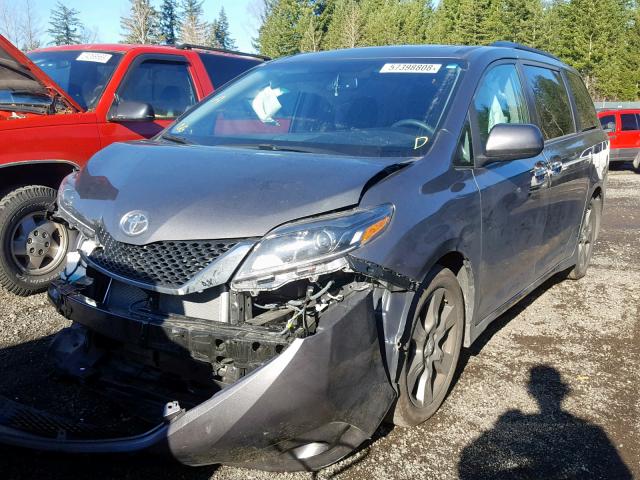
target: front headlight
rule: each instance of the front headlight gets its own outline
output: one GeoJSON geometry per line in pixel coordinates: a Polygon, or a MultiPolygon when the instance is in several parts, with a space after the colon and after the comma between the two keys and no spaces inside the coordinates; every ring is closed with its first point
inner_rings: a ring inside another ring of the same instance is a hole
{"type": "Polygon", "coordinates": [[[312,222],[289,224],[278,228],[261,240],[242,265],[232,282],[232,288],[239,290],[259,291],[276,289],[292,280],[308,278],[340,270],[347,266],[346,254],[370,242],[384,231],[390,222],[393,214],[393,205],[383,205],[369,209],[362,209],[323,217],[312,222]]]}
{"type": "Polygon", "coordinates": [[[78,172],[74,172],[63,179],[58,191],[57,202],[58,208],[56,215],[65,220],[70,226],[79,230],[87,236],[92,236],[94,231],[91,223],[82,216],[76,209],[75,204],[79,201],[80,196],[76,189],[76,183],[78,172]]]}

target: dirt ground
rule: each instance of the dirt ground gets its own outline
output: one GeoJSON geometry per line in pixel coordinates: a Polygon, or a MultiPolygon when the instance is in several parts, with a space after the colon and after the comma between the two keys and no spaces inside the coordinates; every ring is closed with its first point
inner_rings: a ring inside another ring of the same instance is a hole
{"type": "MultiPolygon", "coordinates": [[[[445,404],[428,423],[413,429],[381,427],[373,440],[348,459],[319,473],[276,474],[225,467],[187,468],[166,459],[146,456],[87,457],[54,455],[4,447],[0,448],[0,479],[109,479],[299,479],[310,478],[370,479],[573,478],[640,478],[640,176],[624,168],[610,173],[602,230],[587,277],[577,282],[553,278],[493,324],[462,359],[459,376],[445,404]]],[[[43,295],[20,299],[0,290],[0,393],[11,397],[11,387],[22,371],[37,370],[32,382],[36,386],[48,376],[44,354],[47,338],[68,323],[50,308],[43,295]]]]}

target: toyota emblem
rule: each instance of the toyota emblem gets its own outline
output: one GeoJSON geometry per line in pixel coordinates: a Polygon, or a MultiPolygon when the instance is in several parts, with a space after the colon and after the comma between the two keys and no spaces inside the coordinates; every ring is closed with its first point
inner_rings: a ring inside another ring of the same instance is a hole
{"type": "Polygon", "coordinates": [[[143,234],[148,229],[149,223],[147,215],[141,211],[132,211],[125,214],[120,221],[120,226],[123,233],[129,236],[137,236],[143,234]]]}

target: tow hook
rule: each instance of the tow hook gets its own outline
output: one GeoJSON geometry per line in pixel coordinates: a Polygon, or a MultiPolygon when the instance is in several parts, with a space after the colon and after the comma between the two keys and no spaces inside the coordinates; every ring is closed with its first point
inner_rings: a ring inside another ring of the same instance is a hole
{"type": "Polygon", "coordinates": [[[166,403],[163,410],[163,418],[166,423],[170,423],[177,418],[181,417],[185,412],[185,410],[181,408],[178,401],[172,401],[166,403]]]}

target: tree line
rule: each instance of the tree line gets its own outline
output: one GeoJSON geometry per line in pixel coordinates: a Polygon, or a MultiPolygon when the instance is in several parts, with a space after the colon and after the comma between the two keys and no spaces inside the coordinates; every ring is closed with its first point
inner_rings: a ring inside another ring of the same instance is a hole
{"type": "MultiPolygon", "coordinates": [[[[210,22],[204,18],[203,5],[204,0],[161,0],[157,9],[150,0],[130,0],[129,13],[120,19],[122,43],[149,44],[165,44],[188,43],[227,49],[236,49],[236,44],[230,34],[228,18],[223,6],[220,10],[218,17],[210,22]]],[[[14,0],[0,0],[0,32],[26,52],[44,46],[43,37],[48,34],[51,45],[67,45],[97,42],[98,32],[81,23],[80,12],[76,9],[67,7],[62,1],[58,1],[50,13],[48,27],[44,27],[32,0],[21,0],[20,5],[14,0]]]]}
{"type": "Polygon", "coordinates": [[[441,44],[486,45],[499,40],[513,41],[545,50],[557,56],[580,72],[595,100],[635,100],[640,98],[640,5],[634,0],[332,0],[264,0],[262,22],[255,44],[261,53],[275,58],[298,53],[331,49],[394,44],[441,44]]]}

